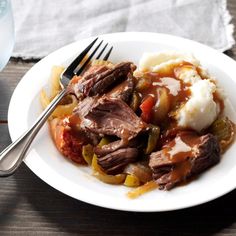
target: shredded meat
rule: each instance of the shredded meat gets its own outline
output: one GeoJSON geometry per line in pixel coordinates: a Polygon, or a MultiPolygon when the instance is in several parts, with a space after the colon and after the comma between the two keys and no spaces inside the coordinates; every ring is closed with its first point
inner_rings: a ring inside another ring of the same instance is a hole
{"type": "Polygon", "coordinates": [[[75,111],[74,116],[78,116],[81,121],[81,125],[92,132],[98,134],[109,135],[113,135],[118,137],[124,140],[130,140],[137,136],[141,132],[147,129],[146,125],[134,112],[127,104],[120,99],[109,98],[106,96],[100,98],[94,97],[85,99],[81,102],[79,104],[75,111]]]}
{"type": "Polygon", "coordinates": [[[115,87],[109,92],[107,94],[108,97],[115,98],[119,98],[125,102],[128,103],[133,92],[134,88],[134,78],[132,74],[133,73],[129,73],[126,80],[121,83],[115,87]]]}
{"type": "MultiPolygon", "coordinates": [[[[171,150],[173,151],[175,147],[169,148],[172,146],[173,142],[165,145],[161,151],[154,152],[150,156],[149,166],[150,166],[153,172],[153,177],[159,185],[161,189],[170,189],[174,187],[178,183],[185,180],[190,177],[200,173],[206,169],[214,165],[219,162],[220,158],[220,151],[219,144],[217,140],[211,133],[198,137],[195,134],[194,143],[188,145],[192,148],[182,156],[180,150],[176,155],[176,157],[170,156],[169,154],[171,150]]],[[[177,135],[178,138],[182,135],[177,135]]]]}
{"type": "Polygon", "coordinates": [[[93,96],[103,94],[111,89],[116,85],[126,79],[128,74],[133,71],[136,67],[130,62],[123,62],[116,65],[112,68],[102,67],[89,74],[88,74],[82,79],[77,82],[79,83],[74,84],[73,87],[74,93],[78,96],[76,97],[83,95],[84,97],[89,96],[93,96]]]}
{"type": "Polygon", "coordinates": [[[136,138],[133,139],[129,141],[123,140],[122,139],[114,141],[106,145],[104,145],[101,147],[95,147],[94,149],[94,153],[99,156],[104,156],[121,148],[131,147],[135,147],[139,149],[140,145],[140,140],[139,140],[136,138]]]}
{"type": "Polygon", "coordinates": [[[98,163],[104,170],[107,174],[114,174],[121,173],[127,164],[128,164],[135,161],[138,156],[138,149],[134,148],[122,148],[120,149],[115,151],[104,156],[100,158],[98,158],[98,163]]]}

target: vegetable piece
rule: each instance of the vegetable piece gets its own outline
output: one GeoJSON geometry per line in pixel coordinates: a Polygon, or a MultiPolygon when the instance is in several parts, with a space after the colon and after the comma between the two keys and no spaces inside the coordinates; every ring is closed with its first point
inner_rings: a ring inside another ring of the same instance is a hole
{"type": "Polygon", "coordinates": [[[142,103],[140,106],[140,108],[142,111],[141,118],[147,123],[149,123],[151,121],[152,109],[155,103],[155,99],[151,96],[148,96],[142,103]]]}
{"type": "Polygon", "coordinates": [[[105,174],[101,168],[98,164],[97,160],[97,156],[95,153],[93,156],[91,165],[93,170],[94,170],[94,173],[99,172],[97,173],[104,174],[105,174]]]}
{"type": "Polygon", "coordinates": [[[128,192],[127,195],[129,198],[134,199],[144,194],[157,188],[158,186],[158,184],[153,180],[154,181],[150,181],[143,185],[139,187],[138,187],[135,189],[128,192]]]}
{"type": "Polygon", "coordinates": [[[148,142],[147,147],[145,151],[145,154],[149,154],[153,151],[154,151],[157,145],[158,140],[159,138],[160,132],[160,128],[157,126],[151,125],[150,132],[149,130],[148,142]]]}
{"type": "Polygon", "coordinates": [[[86,164],[86,163],[82,155],[82,147],[84,144],[84,140],[75,135],[71,130],[66,121],[66,119],[55,118],[55,119],[50,120],[49,123],[50,132],[52,136],[54,142],[58,150],[59,151],[66,157],[79,164],[86,164]]]}
{"type": "Polygon", "coordinates": [[[158,91],[158,99],[156,103],[153,108],[153,123],[156,124],[160,124],[166,117],[169,111],[170,107],[170,103],[167,90],[164,88],[159,88],[158,91]]]}
{"type": "Polygon", "coordinates": [[[43,88],[40,93],[40,102],[43,109],[45,109],[48,105],[50,102],[50,100],[46,93],[46,92],[43,88]]]}
{"type": "Polygon", "coordinates": [[[124,174],[110,175],[106,175],[108,174],[104,173],[100,166],[98,165],[97,160],[97,156],[94,154],[92,162],[92,167],[94,171],[93,175],[100,180],[105,183],[112,184],[118,184],[116,185],[123,183],[125,179],[126,175],[124,174]]]}
{"type": "Polygon", "coordinates": [[[62,105],[58,105],[57,107],[50,117],[50,119],[53,118],[64,117],[72,114],[73,109],[77,106],[78,102],[75,96],[71,95],[70,94],[71,98],[71,103],[62,105]]]}
{"type": "MultiPolygon", "coordinates": [[[[63,118],[71,114],[74,108],[77,106],[78,102],[76,98],[72,95],[68,95],[71,97],[71,102],[68,104],[58,105],[52,114],[49,118],[49,120],[53,120],[55,118],[63,118]]],[[[45,91],[46,90],[41,90],[40,97],[40,102],[44,110],[47,107],[50,102],[50,100],[45,91]]]]}
{"type": "Polygon", "coordinates": [[[100,180],[105,183],[109,184],[118,185],[123,183],[125,179],[126,175],[124,174],[110,175],[102,174],[97,172],[96,171],[93,175],[100,180]]]}
{"type": "Polygon", "coordinates": [[[139,181],[138,177],[134,176],[136,175],[130,175],[130,174],[126,176],[125,180],[124,185],[128,187],[136,187],[140,185],[140,181],[139,181]]]}
{"type": "Polygon", "coordinates": [[[224,118],[220,118],[213,122],[209,129],[210,133],[211,133],[216,136],[220,144],[221,150],[223,152],[225,151],[227,147],[231,144],[234,139],[235,135],[235,124],[226,117],[222,117],[224,118]]]}
{"type": "MultiPolygon", "coordinates": [[[[109,175],[106,174],[99,165],[97,161],[97,155],[95,154],[94,153],[91,166],[94,171],[93,175],[100,180],[105,183],[112,184],[120,184],[124,182],[126,176],[125,174],[109,175]]],[[[107,144],[110,142],[108,138],[104,137],[105,138],[102,138],[98,145],[98,147],[102,147],[102,146],[107,144]]]]}
{"type": "Polygon", "coordinates": [[[82,155],[85,161],[90,165],[92,164],[93,154],[94,156],[93,150],[93,146],[90,144],[86,144],[88,145],[84,145],[82,148],[82,155]]]}
{"type": "MultiPolygon", "coordinates": [[[[93,170],[98,172],[102,174],[105,174],[100,166],[98,165],[97,160],[97,155],[95,154],[94,153],[93,157],[91,165],[92,165],[93,170]]],[[[100,141],[98,145],[96,146],[101,147],[105,145],[110,143],[109,139],[107,137],[103,137],[100,141]]]]}
{"type": "Polygon", "coordinates": [[[105,137],[103,137],[100,141],[98,145],[98,147],[101,147],[110,143],[110,142],[109,138],[105,137]]]}
{"type": "Polygon", "coordinates": [[[96,59],[98,60],[94,60],[91,62],[91,66],[106,66],[110,68],[111,68],[115,65],[109,61],[107,61],[96,59]]]}
{"type": "Polygon", "coordinates": [[[141,183],[145,183],[151,180],[152,180],[152,172],[150,168],[146,162],[140,162],[136,163],[132,163],[128,164],[124,171],[124,173],[136,176],[139,180],[141,183]]]}
{"type": "MultiPolygon", "coordinates": [[[[50,79],[50,85],[51,87],[50,92],[50,96],[47,96],[45,90],[41,90],[40,97],[40,101],[43,108],[44,110],[47,106],[57,94],[61,91],[60,80],[60,76],[62,72],[63,72],[65,68],[60,66],[53,66],[52,69],[50,79]]],[[[72,95],[68,95],[66,99],[64,99],[64,102],[63,104],[58,105],[54,112],[52,114],[49,118],[49,120],[51,120],[55,118],[62,118],[66,116],[71,114],[74,108],[78,103],[76,98],[72,95]],[[68,101],[68,97],[70,101],[65,103],[65,101],[68,101]]]]}
{"type": "Polygon", "coordinates": [[[50,95],[52,100],[58,93],[59,93],[61,89],[60,82],[60,76],[62,72],[63,72],[65,68],[61,66],[53,66],[52,68],[50,80],[51,80],[51,90],[50,95]]]}
{"type": "Polygon", "coordinates": [[[149,88],[150,87],[152,82],[151,79],[147,78],[139,78],[136,85],[135,90],[139,92],[141,92],[149,88]]]}
{"type": "Polygon", "coordinates": [[[133,92],[131,100],[130,106],[133,110],[135,113],[140,105],[141,101],[141,97],[139,93],[135,91],[136,92],[133,92]]]}

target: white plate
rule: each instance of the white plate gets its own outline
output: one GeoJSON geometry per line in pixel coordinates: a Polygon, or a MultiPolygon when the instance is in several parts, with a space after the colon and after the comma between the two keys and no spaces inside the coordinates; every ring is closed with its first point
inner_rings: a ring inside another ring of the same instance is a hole
{"type": "MultiPolygon", "coordinates": [[[[89,168],[77,166],[66,159],[56,150],[51,139],[46,125],[45,125],[34,142],[25,160],[26,165],[39,177],[54,188],[76,199],[99,206],[120,210],[148,212],[155,211],[166,211],[184,208],[200,204],[214,199],[227,193],[235,188],[236,184],[236,145],[232,145],[228,151],[224,154],[220,163],[198,177],[198,179],[185,186],[179,187],[167,192],[156,190],[144,195],[137,199],[131,200],[126,197],[129,188],[122,186],[114,186],[102,183],[93,177],[89,168]]],[[[153,52],[163,50],[176,50],[192,52],[210,72],[218,79],[219,83],[224,90],[232,105],[227,104],[227,113],[233,121],[236,121],[236,116],[232,107],[236,107],[236,62],[225,55],[204,45],[185,39],[168,35],[152,33],[118,33],[105,35],[100,37],[114,46],[114,50],[110,59],[115,62],[130,60],[137,63],[143,52],[153,52]]],[[[9,129],[12,140],[14,140],[24,132],[34,122],[41,111],[39,100],[39,93],[42,88],[47,86],[51,68],[54,65],[62,65],[66,66],[92,39],[91,38],[73,43],[58,50],[43,59],[30,69],[22,79],[15,90],[10,103],[8,117],[9,129]]]]}

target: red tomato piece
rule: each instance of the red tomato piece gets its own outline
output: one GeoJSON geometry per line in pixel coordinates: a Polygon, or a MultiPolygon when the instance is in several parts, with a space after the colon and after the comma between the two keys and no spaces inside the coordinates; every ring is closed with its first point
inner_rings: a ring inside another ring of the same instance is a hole
{"type": "Polygon", "coordinates": [[[152,109],[155,104],[155,100],[152,96],[148,96],[142,103],[140,106],[140,108],[142,111],[141,118],[147,123],[149,123],[151,120],[151,115],[152,109]]]}

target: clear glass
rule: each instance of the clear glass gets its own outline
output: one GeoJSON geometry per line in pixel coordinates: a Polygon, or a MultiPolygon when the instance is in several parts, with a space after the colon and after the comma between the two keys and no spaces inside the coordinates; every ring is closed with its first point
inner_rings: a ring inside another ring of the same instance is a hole
{"type": "Polygon", "coordinates": [[[14,40],[14,25],[13,20],[12,9],[10,0],[0,0],[0,71],[2,70],[7,63],[10,57],[13,50],[14,40]]]}

